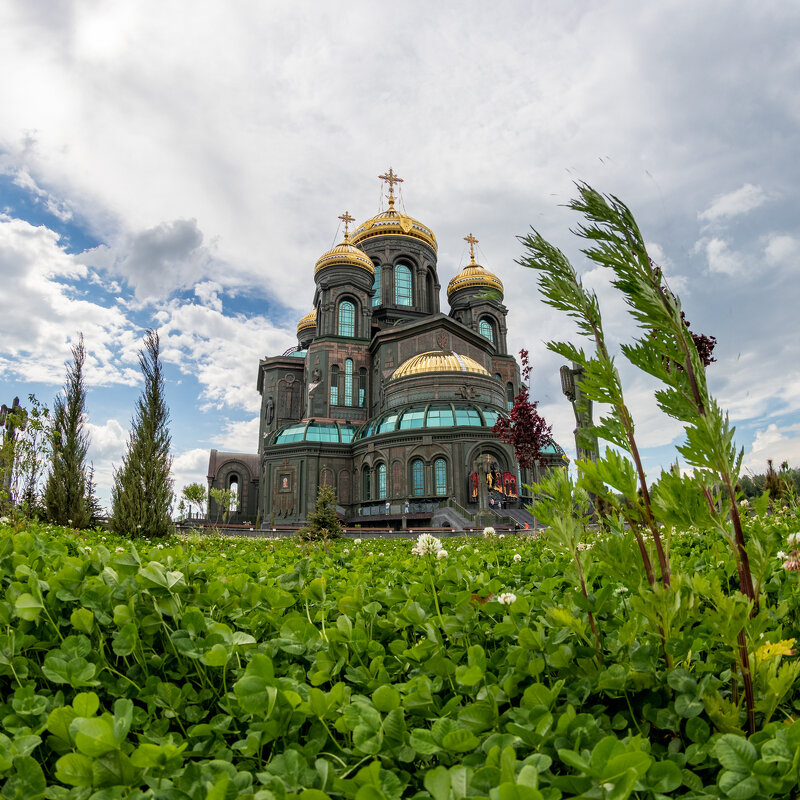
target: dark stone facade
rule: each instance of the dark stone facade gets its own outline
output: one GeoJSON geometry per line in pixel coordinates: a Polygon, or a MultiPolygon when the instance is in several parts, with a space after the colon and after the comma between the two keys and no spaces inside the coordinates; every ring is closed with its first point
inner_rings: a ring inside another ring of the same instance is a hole
{"type": "MultiPolygon", "coordinates": [[[[494,474],[493,494],[507,508],[522,506],[522,486],[532,478],[519,468],[512,449],[494,436],[491,425],[520,389],[520,368],[507,350],[506,312],[499,280],[473,262],[449,286],[450,315],[440,312],[435,236],[424,225],[394,210],[391,198],[389,210],[368,221],[316,263],[314,299],[316,326],[306,316],[298,327],[298,350],[260,361],[256,386],[262,398],[258,456],[212,452],[208,475],[209,487],[228,488],[233,476],[239,492],[238,509],[230,515],[232,521],[260,519],[263,526],[303,522],[314,504],[320,484],[335,488],[341,513],[351,522],[397,524],[404,514],[424,521],[445,505],[477,512],[476,461],[490,460],[494,474]],[[425,365],[412,366],[412,358],[428,353],[425,365]],[[363,261],[366,253],[376,274],[363,261]]],[[[563,466],[564,452],[553,442],[546,466],[563,466]]]]}

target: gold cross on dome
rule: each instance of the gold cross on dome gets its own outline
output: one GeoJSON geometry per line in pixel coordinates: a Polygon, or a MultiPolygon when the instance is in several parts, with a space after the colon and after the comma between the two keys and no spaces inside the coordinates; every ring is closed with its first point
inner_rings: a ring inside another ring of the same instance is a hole
{"type": "Polygon", "coordinates": [[[470,250],[471,262],[473,263],[475,262],[474,249],[474,245],[478,243],[479,239],[478,241],[471,233],[463,239],[468,242],[470,246],[470,250]]]}
{"type": "Polygon", "coordinates": [[[356,220],[350,215],[348,211],[346,211],[341,215],[337,218],[344,222],[345,229],[344,232],[344,236],[347,237],[349,236],[349,232],[348,228],[349,224],[356,220]]]}
{"type": "Polygon", "coordinates": [[[403,182],[403,179],[399,177],[394,173],[392,168],[390,167],[389,172],[377,177],[381,180],[389,184],[389,193],[388,198],[390,206],[393,206],[394,200],[393,192],[395,183],[399,184],[403,182]]]}

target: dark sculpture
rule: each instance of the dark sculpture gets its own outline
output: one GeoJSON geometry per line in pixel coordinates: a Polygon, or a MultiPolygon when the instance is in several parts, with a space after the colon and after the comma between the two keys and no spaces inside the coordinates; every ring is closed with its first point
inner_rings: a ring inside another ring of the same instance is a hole
{"type": "Polygon", "coordinates": [[[584,369],[574,361],[572,368],[566,365],[561,366],[560,373],[563,393],[571,402],[576,420],[576,428],[574,432],[578,459],[596,461],[599,455],[597,436],[593,433],[592,410],[592,401],[581,391],[581,381],[584,369]]]}
{"type": "Polygon", "coordinates": [[[272,396],[269,396],[266,404],[265,419],[267,425],[271,424],[274,418],[274,401],[272,396]]]}

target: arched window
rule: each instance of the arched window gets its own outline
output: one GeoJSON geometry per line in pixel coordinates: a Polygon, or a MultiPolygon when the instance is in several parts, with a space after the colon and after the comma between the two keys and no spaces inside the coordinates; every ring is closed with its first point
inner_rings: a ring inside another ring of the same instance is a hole
{"type": "Polygon", "coordinates": [[[364,465],[362,469],[362,500],[367,501],[371,499],[370,473],[370,469],[368,465],[364,465]]]}
{"type": "Polygon", "coordinates": [[[353,402],[353,360],[348,358],[345,362],[344,391],[344,406],[352,406],[353,402]]]}
{"type": "Polygon", "coordinates": [[[412,492],[413,496],[422,496],[424,493],[424,469],[422,459],[416,459],[411,463],[412,483],[412,492]]]}
{"type": "Polygon", "coordinates": [[[438,496],[447,495],[447,480],[446,463],[443,458],[439,458],[434,461],[434,474],[435,494],[438,496]]]}
{"type": "Polygon", "coordinates": [[[394,272],[395,294],[395,305],[400,306],[413,306],[412,278],[412,271],[405,263],[400,263],[395,266],[394,272]]]}
{"type": "Polygon", "coordinates": [[[387,493],[387,470],[385,462],[378,465],[377,472],[377,499],[381,500],[386,499],[387,493]]]}
{"type": "Polygon", "coordinates": [[[514,402],[514,389],[513,384],[509,382],[506,387],[506,392],[507,408],[509,411],[512,410],[514,402]]]}
{"type": "Polygon", "coordinates": [[[339,399],[339,365],[333,365],[330,370],[330,405],[333,406],[338,405],[339,399]]]}
{"type": "Polygon", "coordinates": [[[382,304],[381,293],[381,279],[382,267],[376,264],[375,267],[375,272],[373,286],[375,294],[373,295],[372,302],[372,306],[375,307],[382,304]]]}
{"type": "Polygon", "coordinates": [[[355,305],[351,302],[346,300],[339,303],[338,322],[338,336],[355,337],[355,305]]]}
{"type": "Polygon", "coordinates": [[[494,330],[493,326],[489,320],[485,319],[481,319],[479,323],[479,333],[493,343],[495,342],[494,334],[494,330]]]}
{"type": "Polygon", "coordinates": [[[365,407],[366,403],[366,388],[367,372],[366,368],[360,368],[359,373],[359,401],[358,403],[359,407],[365,407]]]}
{"type": "Polygon", "coordinates": [[[231,513],[239,510],[239,477],[236,473],[229,476],[228,487],[230,494],[229,505],[228,509],[231,513]]]}
{"type": "Polygon", "coordinates": [[[427,312],[433,313],[435,309],[434,296],[434,283],[430,272],[429,271],[426,278],[427,312]]]}

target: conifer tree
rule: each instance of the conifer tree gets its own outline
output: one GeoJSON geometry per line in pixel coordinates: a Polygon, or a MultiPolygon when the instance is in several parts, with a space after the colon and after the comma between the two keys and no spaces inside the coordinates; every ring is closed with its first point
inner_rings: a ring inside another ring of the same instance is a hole
{"type": "Polygon", "coordinates": [[[342,534],[342,527],[336,512],[336,494],[330,486],[324,485],[319,487],[314,511],[308,515],[306,526],[300,529],[299,536],[307,541],[322,540],[340,538],[342,534]]]}
{"type": "Polygon", "coordinates": [[[67,363],[64,390],[55,399],[50,435],[51,443],[51,468],[46,483],[43,500],[48,520],[54,523],[79,528],[90,527],[93,521],[95,506],[91,484],[87,472],[86,459],[89,443],[88,435],[85,429],[85,412],[86,392],[83,373],[86,354],[82,333],[77,344],[71,346],[72,361],[67,363]]]}
{"type": "Polygon", "coordinates": [[[164,378],[160,358],[160,343],[157,331],[148,330],[144,339],[144,346],[138,356],[145,383],[143,392],[137,403],[126,454],[121,468],[115,472],[112,493],[112,530],[122,535],[156,537],[168,535],[172,529],[170,513],[173,497],[171,473],[172,460],[170,453],[169,413],[164,396],[164,378]]]}

